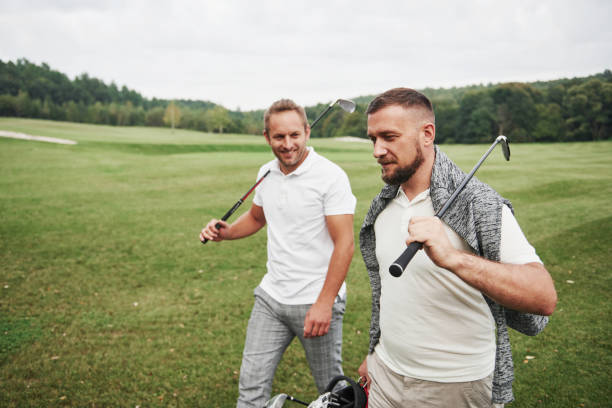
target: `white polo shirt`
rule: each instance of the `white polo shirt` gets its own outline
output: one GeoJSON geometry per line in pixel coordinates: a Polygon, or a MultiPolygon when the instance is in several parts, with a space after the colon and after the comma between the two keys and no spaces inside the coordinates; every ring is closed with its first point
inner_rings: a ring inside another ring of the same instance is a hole
{"type": "MultiPolygon", "coordinates": [[[[397,195],[380,214],[375,222],[376,254],[380,267],[381,282],[380,317],[381,339],[375,351],[390,369],[404,376],[438,382],[461,382],[482,379],[493,371],[495,363],[495,324],[489,308],[481,292],[466,283],[453,273],[434,264],[423,250],[418,251],[400,278],[389,275],[388,268],[406,247],[407,229],[412,216],[434,216],[434,211],[428,189],[410,201],[400,187],[397,195]]],[[[508,207],[503,206],[500,254],[501,262],[519,264],[534,262],[541,262],[534,249],[525,238],[516,220],[508,207]]],[[[447,235],[453,246],[462,250],[471,251],[466,242],[444,223],[447,235]]]]}
{"type": "MultiPolygon", "coordinates": [[[[277,158],[260,167],[258,179],[270,168],[270,173],[256,189],[253,203],[262,207],[266,218],[268,239],[267,246],[267,271],[259,286],[278,302],[285,304],[311,304],[315,302],[323,286],[334,245],[327,228],[325,216],[347,214],[354,214],[356,199],[352,193],[347,175],[339,166],[315,152],[312,147],[308,147],[309,154],[302,164],[290,174],[286,175],[281,172],[277,158]]],[[[347,286],[343,284],[339,292],[340,296],[344,298],[347,286]]]]}

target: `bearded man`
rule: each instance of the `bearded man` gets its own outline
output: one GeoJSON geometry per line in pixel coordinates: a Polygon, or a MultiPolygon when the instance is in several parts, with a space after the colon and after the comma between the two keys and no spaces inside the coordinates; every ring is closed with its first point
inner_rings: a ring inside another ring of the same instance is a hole
{"type": "Polygon", "coordinates": [[[406,88],[388,90],[376,98],[368,106],[368,135],[373,143],[373,154],[382,168],[382,179],[387,183],[373,202],[360,230],[360,246],[372,287],[372,313],[369,354],[359,369],[359,374],[369,379],[369,408],[406,407],[492,407],[512,401],[513,368],[507,325],[528,335],[535,335],[543,329],[555,307],[557,298],[552,279],[518,225],[510,203],[487,185],[473,178],[441,220],[434,216],[466,175],[435,145],[435,118],[431,102],[422,93],[406,88]],[[390,276],[389,267],[411,242],[423,242],[423,250],[418,252],[400,277],[390,276]]]}

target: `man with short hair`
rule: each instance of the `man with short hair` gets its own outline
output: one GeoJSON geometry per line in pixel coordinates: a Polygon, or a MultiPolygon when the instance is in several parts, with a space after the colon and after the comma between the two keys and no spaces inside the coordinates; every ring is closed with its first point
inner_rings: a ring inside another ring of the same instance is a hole
{"type": "Polygon", "coordinates": [[[321,394],[333,377],[343,374],[341,365],[342,323],[346,300],[345,278],[354,252],[353,217],[356,201],[345,172],[338,166],[306,146],[310,136],[310,130],[304,109],[290,100],[284,99],[273,103],[264,116],[264,135],[276,158],[260,168],[257,179],[270,169],[270,173],[256,189],[251,209],[231,224],[213,218],[202,231],[199,238],[217,241],[242,238],[253,234],[266,225],[268,235],[267,272],[254,292],[255,300],[248,326],[240,373],[238,407],[262,407],[270,395],[275,370],[284,352],[294,337],[298,337],[303,347],[318,390],[321,394]]]}
{"type": "Polygon", "coordinates": [[[373,154],[382,168],[382,178],[386,184],[373,202],[360,230],[360,245],[372,286],[372,313],[369,354],[358,371],[369,380],[369,407],[490,407],[512,401],[513,368],[507,326],[533,336],[543,329],[555,307],[557,298],[552,279],[518,225],[509,202],[484,183],[473,178],[441,220],[434,216],[466,175],[435,145],[435,118],[431,103],[424,95],[412,89],[398,88],[387,91],[376,98],[368,106],[368,135],[373,143],[373,154]],[[414,241],[424,243],[400,277],[390,276],[389,267],[410,243],[414,241]]]}

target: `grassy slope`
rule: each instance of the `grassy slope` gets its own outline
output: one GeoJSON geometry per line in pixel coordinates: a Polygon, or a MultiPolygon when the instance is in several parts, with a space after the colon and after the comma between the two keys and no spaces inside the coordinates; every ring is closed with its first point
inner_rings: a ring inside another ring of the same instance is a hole
{"type": "MultiPolygon", "coordinates": [[[[201,225],[212,217],[220,217],[253,183],[259,166],[272,158],[262,137],[206,134],[179,130],[111,127],[1,118],[0,129],[78,140],[79,145],[69,146],[0,138],[0,379],[0,406],[186,406],[226,407],[234,405],[245,328],[252,301],[251,293],[265,271],[265,231],[243,240],[202,246],[196,238],[201,225]]],[[[547,330],[533,339],[512,332],[516,377],[514,407],[542,407],[607,406],[610,385],[609,260],[611,173],[612,142],[580,144],[512,145],[513,160],[506,164],[499,154],[491,156],[477,175],[513,201],[521,226],[554,276],[560,302],[547,330]],[[525,355],[536,356],[525,364],[525,355]]],[[[356,234],[371,199],[382,185],[368,145],[313,139],[314,147],[342,166],[349,175],[358,203],[355,224],[356,234]]],[[[362,261],[356,254],[349,275],[349,297],[344,329],[345,372],[354,376],[367,350],[370,292],[362,261]]],[[[289,393],[306,400],[316,396],[300,346],[293,343],[279,367],[273,391],[289,393]]],[[[485,150],[486,146],[441,146],[464,170],[469,170],[485,150]]]]}

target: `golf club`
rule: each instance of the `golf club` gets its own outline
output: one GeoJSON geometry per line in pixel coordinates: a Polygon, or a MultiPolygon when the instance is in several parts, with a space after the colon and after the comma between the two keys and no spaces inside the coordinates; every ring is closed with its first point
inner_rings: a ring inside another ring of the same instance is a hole
{"type": "MultiPolygon", "coordinates": [[[[333,106],[337,104],[345,111],[350,113],[354,112],[356,106],[354,102],[350,100],[346,99],[337,99],[336,101],[331,103],[312,123],[310,126],[311,130],[321,118],[331,110],[333,106]]],[[[239,199],[234,205],[221,219],[222,221],[226,221],[238,208],[251,193],[263,180],[270,172],[268,169],[261,178],[248,190],[246,194],[239,199]]],[[[201,244],[206,244],[208,241],[208,239],[204,239],[201,244]]],[[[218,229],[220,228],[220,224],[218,223],[214,226],[218,229]]]]}
{"type": "MultiPolygon", "coordinates": [[[[248,190],[246,194],[239,199],[230,210],[227,211],[225,215],[220,219],[225,222],[236,210],[244,201],[251,193],[263,180],[270,172],[268,169],[260,179],[248,190]]],[[[215,225],[218,230],[222,224],[218,223],[215,225]]],[[[205,244],[209,241],[205,238],[202,242],[202,244],[205,244]]]]}
{"type": "MultiPolygon", "coordinates": [[[[502,150],[506,161],[510,161],[510,151],[508,141],[506,136],[500,135],[495,140],[491,146],[461,183],[455,190],[439,211],[433,216],[441,218],[450,206],[451,206],[458,195],[464,188],[481,165],[498,143],[502,143],[502,150]]],[[[412,242],[389,268],[389,271],[392,276],[397,277],[401,276],[407,266],[418,250],[423,247],[423,243],[419,242],[412,242]]]]}
{"type": "Polygon", "coordinates": [[[275,396],[273,398],[266,402],[264,408],[279,408],[283,407],[286,400],[289,400],[306,406],[310,405],[308,403],[301,401],[287,394],[282,393],[275,396]]]}
{"type": "Polygon", "coordinates": [[[338,99],[333,102],[314,120],[310,126],[311,129],[317,124],[320,119],[324,116],[332,109],[334,105],[338,104],[343,110],[349,113],[354,112],[356,106],[354,102],[350,100],[346,99],[338,99]]]}

